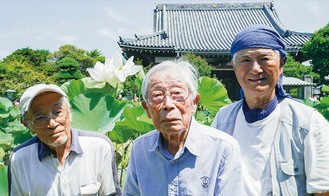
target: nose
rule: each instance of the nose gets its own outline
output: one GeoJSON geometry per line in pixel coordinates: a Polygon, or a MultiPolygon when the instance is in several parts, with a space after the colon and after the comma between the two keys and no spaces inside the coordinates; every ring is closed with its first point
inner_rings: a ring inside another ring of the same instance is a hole
{"type": "Polygon", "coordinates": [[[255,75],[259,74],[259,73],[263,72],[263,69],[262,69],[260,64],[256,61],[253,61],[252,65],[251,63],[251,67],[249,72],[255,75]]]}
{"type": "Polygon", "coordinates": [[[164,97],[164,109],[170,110],[169,109],[174,107],[174,101],[167,93],[164,97]]]}
{"type": "Polygon", "coordinates": [[[54,119],[56,118],[51,118],[49,119],[49,123],[48,127],[54,127],[58,125],[59,123],[54,119]]]}

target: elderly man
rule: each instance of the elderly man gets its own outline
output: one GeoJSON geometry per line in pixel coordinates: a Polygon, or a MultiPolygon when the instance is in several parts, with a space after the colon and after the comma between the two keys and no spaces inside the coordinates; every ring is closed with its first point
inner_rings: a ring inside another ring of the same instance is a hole
{"type": "Polygon", "coordinates": [[[23,94],[20,100],[20,104],[22,113],[22,123],[36,136],[15,148],[11,154],[8,172],[9,187],[10,195],[100,195],[121,195],[121,190],[119,187],[114,155],[114,150],[110,140],[106,137],[100,134],[92,132],[78,130],[70,128],[71,114],[71,108],[67,96],[58,86],[54,85],[38,84],[27,89],[23,94]]]}
{"type": "Polygon", "coordinates": [[[285,45],[278,33],[271,27],[260,25],[245,28],[236,35],[231,47],[232,63],[237,79],[243,91],[243,99],[228,106],[221,108],[214,119],[212,126],[228,133],[238,140],[242,155],[242,168],[245,185],[245,195],[307,195],[311,194],[320,195],[329,195],[329,126],[327,120],[316,110],[293,99],[282,89],[282,80],[283,68],[286,58],[285,45]]]}
{"type": "Polygon", "coordinates": [[[193,117],[201,96],[197,92],[197,72],[193,66],[189,63],[184,61],[166,61],[155,66],[147,73],[142,85],[142,92],[144,100],[142,104],[148,115],[151,118],[156,129],[136,139],[133,146],[127,171],[123,194],[126,195],[160,196],[170,195],[241,195],[243,186],[240,170],[240,150],[237,142],[230,136],[213,128],[198,123],[193,117]]]}

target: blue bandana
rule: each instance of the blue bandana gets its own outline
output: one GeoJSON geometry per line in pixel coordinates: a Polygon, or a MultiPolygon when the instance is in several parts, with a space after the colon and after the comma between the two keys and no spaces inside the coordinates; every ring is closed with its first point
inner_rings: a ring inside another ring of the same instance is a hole
{"type": "Polygon", "coordinates": [[[251,26],[244,29],[237,34],[231,46],[231,48],[230,52],[232,56],[237,52],[244,49],[249,48],[263,48],[277,50],[280,52],[281,57],[287,58],[286,57],[287,55],[285,51],[285,45],[282,39],[276,30],[269,26],[263,25],[254,25],[256,26],[251,26]]]}

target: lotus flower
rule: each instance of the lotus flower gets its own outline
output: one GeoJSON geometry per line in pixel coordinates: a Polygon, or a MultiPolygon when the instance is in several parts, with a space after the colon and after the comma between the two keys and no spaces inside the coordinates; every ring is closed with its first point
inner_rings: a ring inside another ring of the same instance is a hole
{"type": "Polygon", "coordinates": [[[133,61],[133,57],[131,57],[126,61],[122,55],[118,52],[116,52],[115,56],[112,58],[106,58],[105,60],[105,64],[98,62],[96,63],[94,68],[87,68],[87,70],[94,81],[89,81],[89,85],[88,86],[92,85],[96,88],[101,88],[105,86],[106,82],[110,84],[113,88],[116,88],[118,84],[122,83],[126,80],[127,76],[134,75],[142,69],[142,66],[136,66],[133,61]]]}

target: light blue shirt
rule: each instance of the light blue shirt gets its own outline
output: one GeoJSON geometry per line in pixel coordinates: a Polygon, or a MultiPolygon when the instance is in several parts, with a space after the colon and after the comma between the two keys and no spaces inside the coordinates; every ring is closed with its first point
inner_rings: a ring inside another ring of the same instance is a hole
{"type": "Polygon", "coordinates": [[[208,126],[203,125],[193,119],[191,123],[190,129],[183,148],[177,152],[173,157],[164,147],[161,142],[160,132],[154,130],[139,137],[134,143],[131,154],[124,187],[124,195],[138,195],[149,196],[174,195],[193,195],[197,196],[202,195],[241,195],[243,187],[241,168],[241,157],[239,145],[235,139],[229,135],[208,126]]]}

